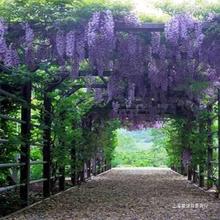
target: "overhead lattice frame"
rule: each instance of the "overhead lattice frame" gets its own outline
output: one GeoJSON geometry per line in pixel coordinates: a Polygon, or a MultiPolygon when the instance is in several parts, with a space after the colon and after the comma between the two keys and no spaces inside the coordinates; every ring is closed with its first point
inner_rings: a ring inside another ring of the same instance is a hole
{"type": "MultiPolygon", "coordinates": [[[[32,92],[31,81],[27,81],[22,87],[22,100],[29,105],[27,106],[22,106],[22,120],[16,122],[21,122],[21,136],[24,141],[21,147],[21,159],[20,164],[7,164],[7,167],[20,166],[21,170],[21,183],[16,186],[11,186],[11,188],[20,187],[21,197],[24,203],[24,205],[28,205],[29,195],[29,187],[33,182],[29,181],[30,171],[30,140],[31,118],[31,114],[29,106],[31,106],[31,98],[32,92]]],[[[57,79],[52,80],[45,86],[44,97],[44,109],[46,113],[44,115],[44,122],[46,126],[43,131],[44,132],[43,153],[43,160],[42,162],[43,166],[44,174],[42,179],[37,181],[44,183],[43,192],[44,190],[44,196],[47,197],[51,194],[51,187],[50,183],[52,178],[51,173],[51,124],[52,120],[51,115],[51,100],[48,93],[52,91],[64,81],[69,78],[69,73],[63,74],[61,75],[57,74],[57,79]]],[[[137,27],[116,27],[116,31],[131,32],[156,32],[164,30],[164,24],[147,24],[137,27]]],[[[126,106],[121,106],[121,110],[126,112],[133,111],[143,114],[149,113],[146,109],[144,110],[140,109],[138,112],[136,108],[126,108],[126,106]]],[[[81,71],[79,73],[79,77],[91,76],[98,76],[98,71],[81,71]]],[[[64,96],[67,97],[71,95],[76,91],[84,86],[79,85],[75,85],[74,87],[68,90],[64,96]]],[[[7,95],[15,97],[12,91],[6,91],[0,90],[1,95],[7,95]]],[[[64,189],[64,185],[65,177],[61,174],[60,181],[60,190],[64,189]]],[[[90,86],[93,88],[106,88],[106,84],[94,84],[90,86]]],[[[211,166],[212,153],[213,152],[209,151],[209,168],[212,169],[211,166]]],[[[112,72],[110,71],[105,71],[103,75],[105,77],[111,76],[112,72]]],[[[10,73],[10,70],[6,69],[2,66],[2,70],[10,73]]],[[[179,113],[181,115],[186,114],[180,108],[179,113]]],[[[219,125],[218,135],[220,143],[220,127],[219,125]]],[[[9,190],[8,187],[0,189],[0,191],[9,190]]],[[[5,142],[6,144],[7,140],[0,139],[1,143],[5,142]]],[[[169,116],[173,114],[173,112],[166,112],[169,116]]],[[[218,120],[220,124],[220,114],[220,112],[218,114],[218,120]]],[[[218,105],[220,102],[220,96],[218,96],[218,105]]],[[[107,167],[106,163],[102,169],[106,169],[107,167]]],[[[220,188],[220,178],[218,180],[218,185],[220,188]]],[[[144,104],[143,101],[139,102],[140,105],[144,104]]],[[[220,144],[217,151],[220,152],[220,150],[220,144]]],[[[111,106],[107,105],[106,108],[111,108],[111,106]]],[[[182,95],[180,91],[180,98],[182,95]]],[[[6,119],[11,120],[10,117],[6,119]]],[[[212,149],[210,145],[209,150],[212,149]]],[[[218,106],[219,110],[220,111],[220,106],[218,106]]],[[[105,108],[104,109],[101,108],[102,112],[105,108]]],[[[220,170],[218,175],[220,176],[220,170]]],[[[201,178],[205,178],[202,175],[201,178]]],[[[188,110],[186,108],[186,113],[188,110]]],[[[179,112],[174,112],[177,114],[179,112]]],[[[220,157],[220,153],[219,153],[219,159],[220,157]]],[[[31,70],[35,71],[36,69],[31,70]]],[[[211,175],[208,177],[211,178],[211,175]]],[[[134,103],[135,105],[138,103],[134,103]]]]}

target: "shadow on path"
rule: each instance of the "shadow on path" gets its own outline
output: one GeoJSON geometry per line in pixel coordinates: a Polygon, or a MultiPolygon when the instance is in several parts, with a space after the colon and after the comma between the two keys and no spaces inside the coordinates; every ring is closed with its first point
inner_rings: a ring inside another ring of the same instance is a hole
{"type": "Polygon", "coordinates": [[[14,219],[19,220],[23,219],[38,220],[59,220],[63,219],[86,220],[136,220],[180,220],[220,220],[220,200],[213,198],[190,183],[183,177],[173,172],[169,169],[149,168],[116,168],[106,173],[96,177],[79,187],[75,187],[59,195],[54,197],[18,214],[14,215],[6,219],[14,219]]]}

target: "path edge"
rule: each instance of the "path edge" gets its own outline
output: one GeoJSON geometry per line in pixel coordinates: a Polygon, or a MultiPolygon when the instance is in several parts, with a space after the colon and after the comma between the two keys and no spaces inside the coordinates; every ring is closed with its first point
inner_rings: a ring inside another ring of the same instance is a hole
{"type": "MultiPolygon", "coordinates": [[[[201,187],[187,179],[185,179],[186,181],[187,182],[194,186],[195,187],[202,191],[206,194],[213,198],[216,198],[218,200],[213,194],[201,187]]],[[[178,175],[183,177],[185,176],[181,174],[171,169],[170,169],[173,173],[178,174],[178,175]]]]}
{"type": "MultiPolygon", "coordinates": [[[[73,189],[74,188],[79,187],[79,185],[74,185],[76,186],[73,186],[67,189],[56,194],[49,196],[51,197],[45,198],[43,199],[30,205],[16,211],[5,216],[0,218],[0,220],[8,220],[6,219],[12,217],[12,215],[20,214],[20,213],[25,211],[31,208],[44,202],[54,198],[73,189]]],[[[101,173],[96,175],[97,176],[93,176],[85,180],[87,181],[80,184],[86,184],[88,182],[92,181],[94,177],[95,178],[106,174],[112,170],[112,168],[110,169],[105,171],[101,173]]]]}

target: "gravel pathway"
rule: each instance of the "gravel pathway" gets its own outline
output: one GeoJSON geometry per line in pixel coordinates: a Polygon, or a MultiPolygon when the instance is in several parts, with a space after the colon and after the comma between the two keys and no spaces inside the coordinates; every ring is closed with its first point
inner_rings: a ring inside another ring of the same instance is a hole
{"type": "Polygon", "coordinates": [[[213,198],[191,184],[183,177],[175,173],[168,169],[153,169],[148,168],[144,169],[139,168],[123,169],[113,169],[106,173],[96,177],[79,187],[75,187],[61,194],[34,206],[31,208],[6,219],[12,219],[21,220],[25,219],[36,220],[60,220],[64,219],[85,220],[145,220],[198,220],[220,220],[220,200],[213,198]]]}

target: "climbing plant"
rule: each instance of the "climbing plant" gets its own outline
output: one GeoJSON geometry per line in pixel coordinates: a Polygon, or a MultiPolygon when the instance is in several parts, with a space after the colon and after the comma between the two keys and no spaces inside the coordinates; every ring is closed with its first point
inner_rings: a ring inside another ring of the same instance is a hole
{"type": "MultiPolygon", "coordinates": [[[[18,162],[22,160],[27,172],[24,177],[25,169],[20,168],[22,181],[21,190],[26,190],[26,202],[28,193],[28,177],[27,173],[31,162],[38,162],[42,158],[44,170],[43,178],[44,186],[44,195],[49,196],[51,191],[50,184],[60,176],[60,188],[64,189],[65,172],[70,172],[72,178],[76,174],[77,181],[82,180],[85,163],[89,168],[91,159],[110,163],[116,143],[115,129],[122,125],[130,130],[148,127],[154,127],[165,122],[165,144],[170,160],[170,165],[185,165],[192,162],[192,166],[204,163],[205,143],[211,141],[211,134],[213,128],[208,121],[213,114],[205,109],[217,101],[216,89],[219,85],[220,62],[219,51],[220,47],[219,34],[220,15],[216,13],[201,16],[185,13],[169,13],[174,15],[164,24],[145,25],[124,3],[119,5],[114,1],[97,0],[93,2],[89,0],[77,1],[36,1],[31,1],[13,1],[1,5],[0,34],[0,65],[1,77],[0,86],[7,96],[0,99],[1,115],[0,134],[8,143],[1,149],[0,161],[5,162],[18,162]],[[38,146],[43,147],[43,154],[33,150],[38,146]],[[12,100],[21,97],[26,99],[18,102],[12,100]],[[13,115],[12,122],[6,124],[5,119],[10,119],[13,115]],[[15,119],[21,115],[25,121],[15,119]],[[23,124],[19,128],[18,123],[23,124]]],[[[16,185],[16,178],[8,180],[11,170],[1,172],[1,184],[11,185],[11,181],[16,185]]]]}

